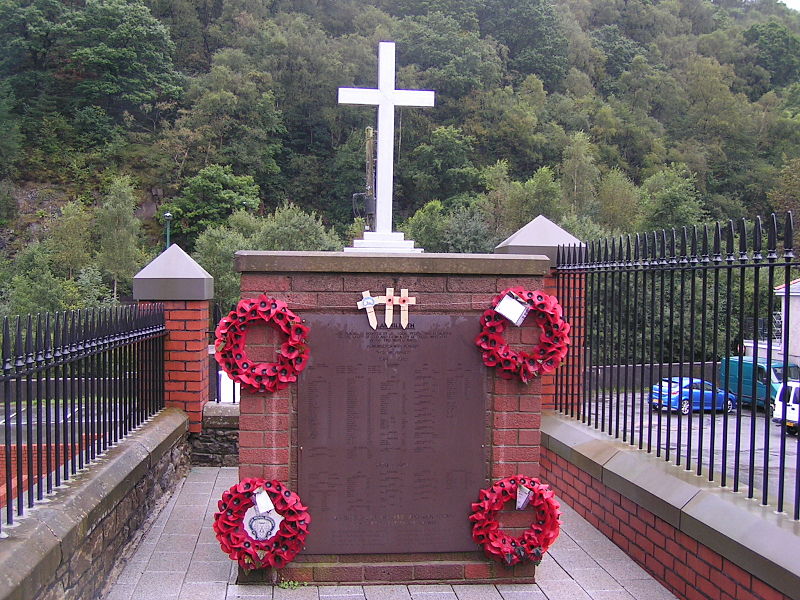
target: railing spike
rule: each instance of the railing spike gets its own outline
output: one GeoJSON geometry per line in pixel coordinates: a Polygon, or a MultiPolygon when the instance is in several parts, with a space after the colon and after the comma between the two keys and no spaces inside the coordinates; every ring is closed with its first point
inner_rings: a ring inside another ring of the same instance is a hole
{"type": "Polygon", "coordinates": [[[754,224],[753,235],[753,248],[755,253],[760,255],[762,248],[762,224],[760,216],[756,216],[754,224]]]}
{"type": "Polygon", "coordinates": [[[9,317],[5,316],[3,319],[3,339],[2,343],[3,365],[3,370],[5,375],[10,374],[13,369],[13,363],[11,359],[11,338],[9,321],[9,317]]]}
{"type": "Polygon", "coordinates": [[[784,227],[784,258],[789,259],[794,258],[793,245],[793,215],[791,211],[787,212],[784,227]]]}
{"type": "Polygon", "coordinates": [[[777,252],[777,233],[778,227],[776,214],[773,212],[770,216],[767,225],[767,259],[771,261],[777,260],[778,257],[777,252]]]}
{"type": "Polygon", "coordinates": [[[681,230],[681,240],[680,253],[682,258],[681,261],[682,263],[688,262],[688,234],[687,227],[683,226],[681,230]]]}
{"type": "Polygon", "coordinates": [[[35,346],[36,350],[35,360],[38,366],[41,366],[44,362],[44,338],[42,313],[37,313],[36,320],[35,346]]]}
{"type": "Polygon", "coordinates": [[[744,217],[738,221],[739,243],[739,249],[740,259],[745,259],[747,255],[747,230],[746,223],[744,217]]]}
{"type": "Polygon", "coordinates": [[[15,321],[15,349],[14,347],[15,360],[14,365],[17,370],[20,371],[24,368],[23,343],[22,336],[21,316],[17,315],[15,321]]]}

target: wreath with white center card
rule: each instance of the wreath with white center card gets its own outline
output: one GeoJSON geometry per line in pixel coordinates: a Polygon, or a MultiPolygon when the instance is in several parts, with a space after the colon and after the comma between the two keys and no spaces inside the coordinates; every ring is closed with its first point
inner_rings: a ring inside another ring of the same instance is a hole
{"type": "Polygon", "coordinates": [[[219,512],[215,513],[213,529],[222,549],[245,570],[259,569],[268,567],[279,568],[285,567],[303,548],[311,519],[307,507],[302,504],[298,495],[278,481],[258,478],[246,478],[223,493],[222,499],[218,503],[219,512]]]}
{"type": "Polygon", "coordinates": [[[504,290],[494,298],[490,308],[485,311],[480,319],[482,330],[475,340],[476,345],[481,349],[484,365],[497,368],[500,377],[507,379],[518,377],[525,383],[543,373],[551,373],[558,367],[566,355],[570,340],[568,334],[571,326],[563,319],[563,310],[555,297],[538,290],[530,291],[519,286],[504,290]],[[541,326],[542,332],[538,342],[530,352],[514,348],[508,344],[503,334],[509,322],[520,326],[531,313],[536,323],[541,326]]]}
{"type": "Polygon", "coordinates": [[[469,518],[473,524],[472,533],[473,540],[482,547],[487,557],[501,562],[509,567],[524,562],[531,562],[536,565],[540,563],[545,552],[550,548],[560,532],[560,506],[553,491],[537,479],[518,475],[500,480],[489,488],[480,490],[478,502],[472,504],[472,513],[469,518]],[[500,526],[498,518],[500,512],[508,501],[515,501],[517,510],[533,509],[533,522],[521,535],[515,537],[504,531],[500,526]]]}

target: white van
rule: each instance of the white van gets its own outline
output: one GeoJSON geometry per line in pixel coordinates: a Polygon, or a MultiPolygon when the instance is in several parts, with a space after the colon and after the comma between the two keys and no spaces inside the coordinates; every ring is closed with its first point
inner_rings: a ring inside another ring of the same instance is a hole
{"type": "Polygon", "coordinates": [[[788,381],[788,387],[782,384],[775,398],[775,406],[772,419],[774,422],[781,423],[783,417],[784,407],[784,399],[787,397],[786,390],[790,398],[786,408],[786,422],[787,432],[793,434],[797,434],[800,426],[800,382],[792,381],[788,381]]]}

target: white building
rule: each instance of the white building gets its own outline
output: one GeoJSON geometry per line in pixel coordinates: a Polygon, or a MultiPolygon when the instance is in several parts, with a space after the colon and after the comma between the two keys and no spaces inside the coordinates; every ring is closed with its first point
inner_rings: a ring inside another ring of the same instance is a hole
{"type": "MultiPolygon", "coordinates": [[[[789,361],[800,365],[800,279],[795,279],[789,283],[788,298],[788,335],[786,341],[788,347],[789,361]]],[[[772,316],[773,321],[772,332],[772,352],[773,360],[779,360],[783,359],[784,328],[783,324],[784,318],[787,314],[786,307],[787,298],[786,285],[782,284],[774,288],[774,293],[780,303],[780,307],[772,316]]],[[[766,358],[768,342],[767,338],[768,328],[766,324],[762,322],[759,328],[758,354],[760,359],[766,358]]],[[[745,356],[752,356],[754,344],[753,339],[744,339],[745,356]]]]}

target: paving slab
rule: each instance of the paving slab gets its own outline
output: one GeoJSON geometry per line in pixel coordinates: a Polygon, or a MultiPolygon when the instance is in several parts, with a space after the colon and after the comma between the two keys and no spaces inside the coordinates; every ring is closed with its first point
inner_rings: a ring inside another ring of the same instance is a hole
{"type": "Polygon", "coordinates": [[[574,580],[549,580],[539,582],[539,587],[548,600],[591,600],[591,596],[574,580]]]}
{"type": "Polygon", "coordinates": [[[221,551],[211,527],[217,500],[225,490],[238,481],[238,468],[194,467],[161,511],[126,565],[118,567],[119,576],[104,600],[279,600],[641,600],[676,600],[669,592],[597,530],[562,502],[562,534],[535,572],[537,584],[459,585],[431,584],[409,585],[327,586],[301,585],[294,589],[268,585],[236,585],[237,566],[221,551]]]}
{"type": "Polygon", "coordinates": [[[453,585],[452,588],[459,600],[503,600],[495,585],[453,585]]]}
{"type": "Polygon", "coordinates": [[[606,571],[599,566],[594,568],[580,569],[574,569],[569,572],[576,582],[585,590],[593,594],[597,591],[623,591],[623,586],[606,571]]]}
{"type": "Polygon", "coordinates": [[[226,600],[233,600],[258,598],[261,600],[273,600],[273,585],[241,585],[231,584],[227,586],[227,595],[226,600]]]}
{"type": "Polygon", "coordinates": [[[364,586],[364,591],[366,600],[411,600],[411,596],[406,585],[378,585],[376,586],[364,586]]]}
{"type": "Polygon", "coordinates": [[[543,592],[535,586],[531,586],[531,589],[527,591],[518,591],[514,592],[510,591],[501,592],[503,600],[548,600],[543,592]]]}
{"type": "Polygon", "coordinates": [[[294,589],[285,589],[277,586],[273,588],[273,600],[318,600],[318,588],[315,586],[304,586],[294,589]]]}
{"type": "Polygon", "coordinates": [[[177,600],[218,600],[225,597],[227,590],[227,582],[207,582],[203,583],[184,583],[177,600]]]}
{"type": "Polygon", "coordinates": [[[351,598],[365,598],[363,588],[360,586],[325,586],[319,588],[319,599],[328,598],[334,599],[351,598]]]}

